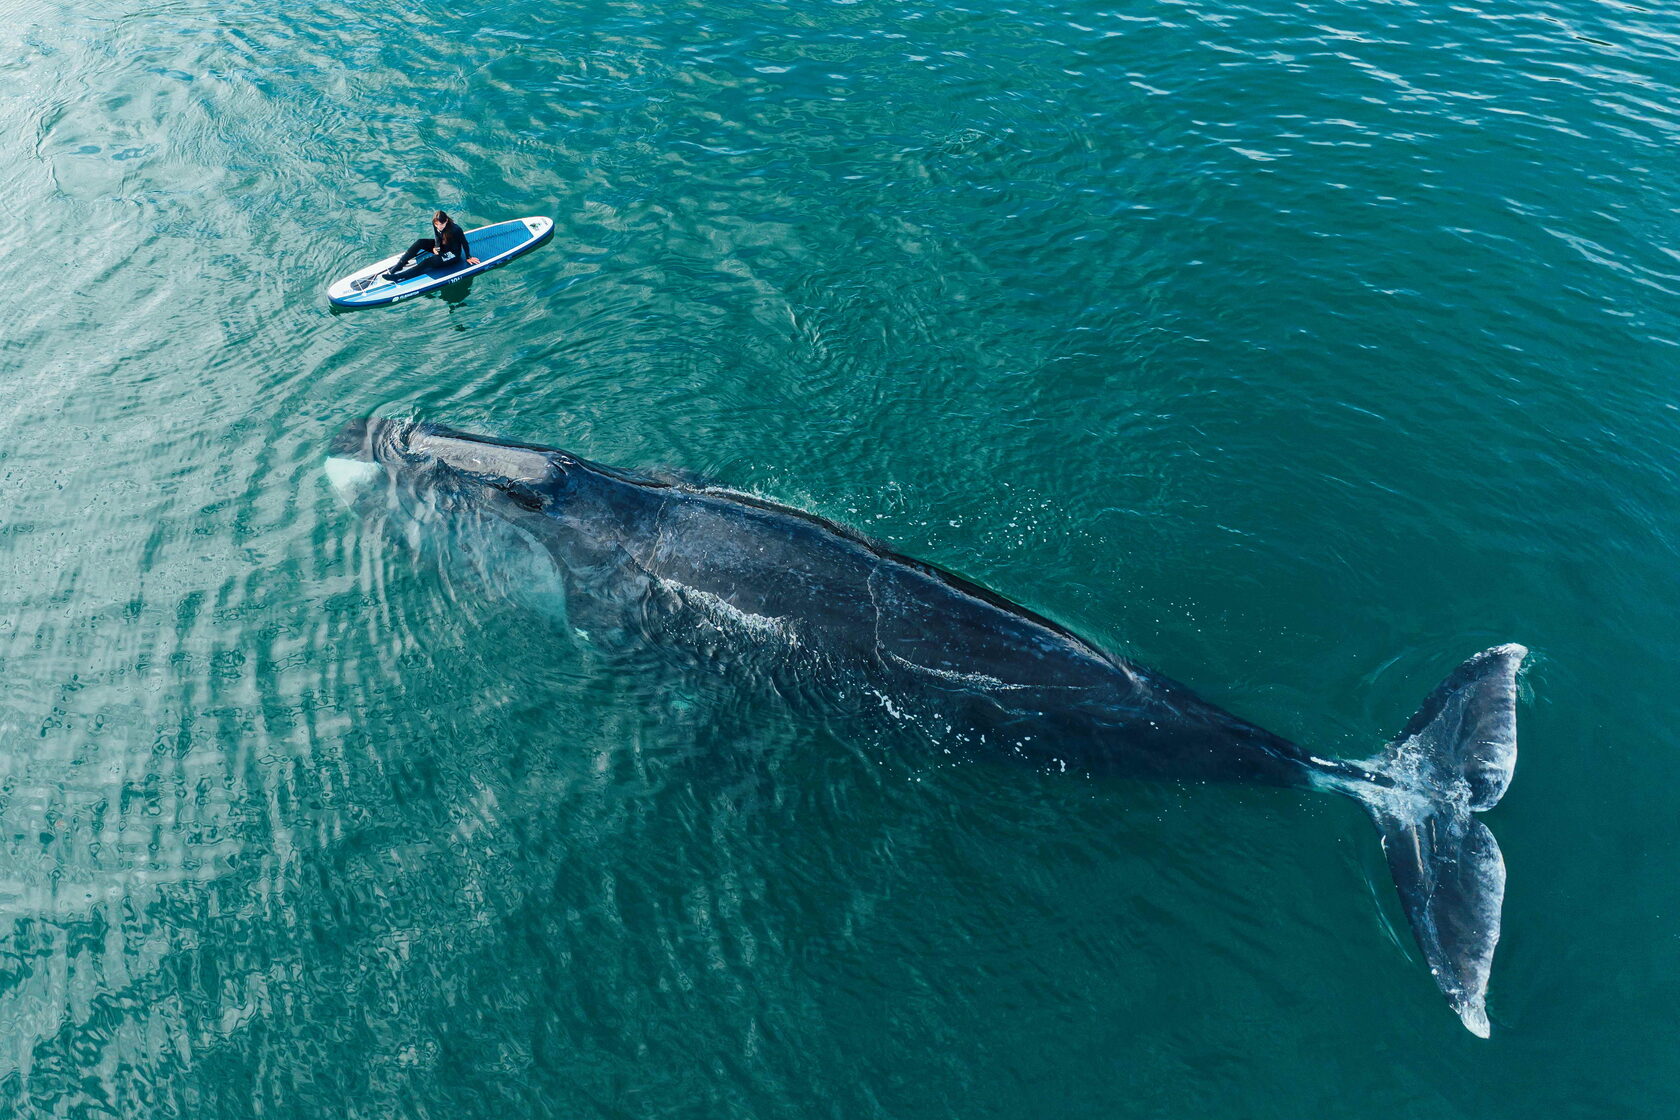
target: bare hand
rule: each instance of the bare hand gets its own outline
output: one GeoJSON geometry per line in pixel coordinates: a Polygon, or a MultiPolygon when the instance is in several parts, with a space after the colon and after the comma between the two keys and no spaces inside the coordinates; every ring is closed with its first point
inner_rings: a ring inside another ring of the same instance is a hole
{"type": "Polygon", "coordinates": [[[468,261],[469,265],[476,265],[480,263],[480,261],[478,258],[469,256],[468,261]]]}

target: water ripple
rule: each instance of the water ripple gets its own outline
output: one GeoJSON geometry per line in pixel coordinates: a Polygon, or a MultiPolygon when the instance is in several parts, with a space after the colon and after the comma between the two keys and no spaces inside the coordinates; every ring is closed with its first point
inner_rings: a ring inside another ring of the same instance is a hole
{"type": "Polygon", "coordinates": [[[0,588],[0,1109],[19,1116],[1024,1115],[1381,1113],[1670,1115],[1678,1084],[1661,1043],[1678,976],[1655,946],[1676,898],[1664,875],[1603,881],[1677,840],[1661,786],[1608,774],[1661,768],[1672,610],[1680,225],[1671,198],[1680,26],[1668,10],[1613,3],[1088,5],[620,3],[413,5],[177,1],[83,11],[25,2],[0,27],[1,182],[15,223],[0,365],[0,588]],[[994,586],[1283,733],[1354,754],[1395,730],[1442,671],[1479,645],[1520,637],[1539,649],[1521,789],[1499,813],[1514,889],[1494,995],[1501,1038],[1467,1073],[1449,1020],[1393,930],[1379,856],[1353,813],[1262,791],[1096,786],[931,759],[876,736],[798,723],[771,696],[675,675],[655,657],[596,649],[357,529],[320,477],[324,443],[346,418],[373,413],[429,418],[640,467],[677,467],[834,518],[994,586]],[[551,245],[458,291],[384,312],[329,315],[321,289],[379,247],[407,244],[437,205],[473,224],[527,212],[557,219],[551,245]]]}

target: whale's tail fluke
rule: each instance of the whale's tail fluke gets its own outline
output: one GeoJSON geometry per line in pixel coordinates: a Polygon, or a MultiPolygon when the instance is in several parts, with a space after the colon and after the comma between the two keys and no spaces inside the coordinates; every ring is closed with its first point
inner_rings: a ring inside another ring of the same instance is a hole
{"type": "Polygon", "coordinates": [[[1501,853],[1490,831],[1471,815],[1496,805],[1511,780],[1516,758],[1516,673],[1528,651],[1522,645],[1510,644],[1482,651],[1462,664],[1436,689],[1384,752],[1360,765],[1389,782],[1349,789],[1365,806],[1380,831],[1387,861],[1412,930],[1438,985],[1467,1028],[1482,1038],[1490,1034],[1485,1002],[1489,970],[1498,939],[1506,873],[1501,853]]]}

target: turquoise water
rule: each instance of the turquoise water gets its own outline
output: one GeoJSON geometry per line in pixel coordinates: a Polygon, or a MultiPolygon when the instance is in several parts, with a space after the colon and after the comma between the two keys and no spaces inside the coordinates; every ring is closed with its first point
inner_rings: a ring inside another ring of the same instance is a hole
{"type": "Polygon", "coordinates": [[[1680,16],[1627,3],[1494,4],[468,4],[176,3],[57,6],[23,0],[0,26],[0,186],[10,220],[0,378],[0,1113],[31,1117],[1016,1116],[1671,1117],[1680,1107],[1680,883],[1673,802],[1680,345],[1680,16]],[[1461,1028],[1417,958],[1369,824],[1353,805],[1271,790],[1089,782],[1004,768],[940,768],[804,725],[785,711],[612,673],[553,625],[475,596],[361,530],[323,479],[325,443],[346,418],[411,415],[633,466],[677,466],[834,518],[967,575],[1323,754],[1370,754],[1462,657],[1503,640],[1530,645],[1516,783],[1488,818],[1511,870],[1485,1043],[1461,1028]],[[325,284],[419,235],[440,204],[471,226],[532,213],[556,218],[552,244],[443,298],[335,317],[325,284]]]}

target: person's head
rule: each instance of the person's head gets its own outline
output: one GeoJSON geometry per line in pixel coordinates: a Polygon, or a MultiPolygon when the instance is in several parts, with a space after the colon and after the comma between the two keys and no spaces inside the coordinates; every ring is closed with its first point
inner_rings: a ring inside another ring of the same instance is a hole
{"type": "Polygon", "coordinates": [[[434,214],[432,221],[435,230],[440,232],[449,225],[451,220],[448,214],[442,210],[438,210],[434,214]]]}

